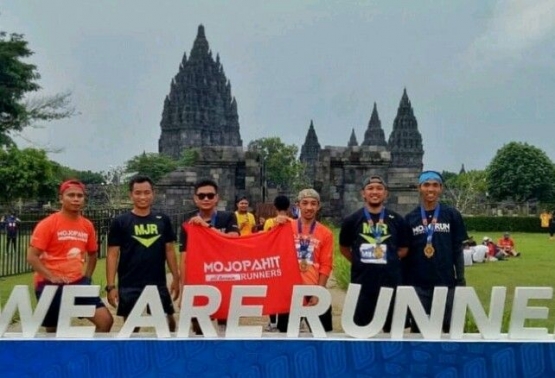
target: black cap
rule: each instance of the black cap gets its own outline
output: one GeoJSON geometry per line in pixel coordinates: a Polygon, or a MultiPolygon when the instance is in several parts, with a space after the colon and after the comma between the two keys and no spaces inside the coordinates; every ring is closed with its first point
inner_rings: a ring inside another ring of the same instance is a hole
{"type": "Polygon", "coordinates": [[[382,184],[387,190],[387,184],[383,178],[381,176],[377,175],[372,175],[368,177],[363,181],[362,189],[363,188],[364,190],[365,187],[371,183],[377,183],[382,184]]]}

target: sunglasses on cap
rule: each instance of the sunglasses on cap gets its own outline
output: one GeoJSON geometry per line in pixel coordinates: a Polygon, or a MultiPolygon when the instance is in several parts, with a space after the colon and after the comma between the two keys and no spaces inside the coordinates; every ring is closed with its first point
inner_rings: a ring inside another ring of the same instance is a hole
{"type": "Polygon", "coordinates": [[[215,198],[216,194],[217,193],[199,193],[195,195],[201,200],[207,199],[211,200],[215,198]]]}

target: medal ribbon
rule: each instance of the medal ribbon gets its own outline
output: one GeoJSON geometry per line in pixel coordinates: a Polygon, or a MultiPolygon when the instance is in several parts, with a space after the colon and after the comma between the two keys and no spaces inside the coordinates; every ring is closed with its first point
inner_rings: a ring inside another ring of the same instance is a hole
{"type": "Polygon", "coordinates": [[[385,207],[382,207],[379,217],[379,221],[375,226],[373,222],[370,214],[366,207],[364,207],[363,210],[373,236],[376,241],[376,245],[381,243],[381,238],[383,229],[382,229],[381,225],[383,225],[385,216],[385,207]]]}
{"type": "Polygon", "coordinates": [[[432,244],[432,237],[434,233],[435,229],[435,225],[439,216],[440,208],[440,204],[438,203],[434,211],[433,217],[431,222],[429,225],[428,223],[425,210],[424,210],[423,206],[420,206],[421,213],[422,223],[426,229],[427,238],[426,239],[426,243],[430,245],[432,244]]]}
{"type": "Polygon", "coordinates": [[[310,226],[309,231],[308,237],[306,239],[302,233],[302,224],[300,219],[298,219],[297,222],[298,226],[299,242],[301,255],[301,259],[305,260],[308,253],[308,248],[310,244],[311,236],[314,232],[316,225],[316,220],[313,221],[310,226]]]}
{"type": "MultiPolygon", "coordinates": [[[[210,222],[209,223],[211,227],[215,227],[216,226],[217,212],[216,210],[211,216],[210,222]]],[[[200,212],[196,215],[201,216],[200,212]]]]}

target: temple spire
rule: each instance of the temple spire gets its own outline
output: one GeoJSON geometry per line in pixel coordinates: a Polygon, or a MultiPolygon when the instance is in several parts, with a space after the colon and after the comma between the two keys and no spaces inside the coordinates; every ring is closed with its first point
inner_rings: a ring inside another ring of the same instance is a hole
{"type": "Polygon", "coordinates": [[[411,103],[405,87],[399,106],[397,114],[394,121],[393,129],[388,142],[388,149],[390,150],[392,159],[392,166],[397,167],[415,167],[422,168],[422,159],[424,153],[421,134],[418,130],[418,124],[412,108],[411,103]]]}
{"type": "Polygon", "coordinates": [[[369,146],[386,146],[385,136],[384,132],[382,128],[377,109],[377,105],[374,101],[373,109],[364,138],[362,145],[369,146]]]}
{"type": "Polygon", "coordinates": [[[358,146],[358,142],[355,133],[354,129],[353,127],[352,132],[348,143],[348,147],[353,147],[358,146]]]}
{"type": "Polygon", "coordinates": [[[199,25],[197,34],[188,58],[186,52],[183,56],[178,72],[171,82],[170,91],[164,102],[162,118],[160,125],[162,131],[159,141],[159,152],[179,159],[184,148],[211,146],[225,146],[238,147],[242,146],[237,106],[237,102],[231,92],[231,85],[224,72],[218,53],[215,61],[212,55],[203,25],[199,25]]]}
{"type": "Polygon", "coordinates": [[[306,174],[311,182],[313,182],[315,177],[316,168],[319,158],[321,147],[319,143],[314,126],[312,119],[310,124],[305,141],[301,148],[301,151],[299,160],[306,165],[306,174]]]}

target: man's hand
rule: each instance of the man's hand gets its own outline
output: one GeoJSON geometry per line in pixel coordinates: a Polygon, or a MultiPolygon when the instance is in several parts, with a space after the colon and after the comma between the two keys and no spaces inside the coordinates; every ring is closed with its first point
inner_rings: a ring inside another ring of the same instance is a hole
{"type": "Polygon", "coordinates": [[[210,224],[197,215],[191,218],[190,217],[189,223],[194,224],[200,225],[205,227],[209,227],[210,225],[210,224]]]}
{"type": "Polygon", "coordinates": [[[119,297],[118,290],[115,288],[114,288],[107,293],[107,298],[110,305],[114,307],[117,307],[119,302],[119,297]]]}
{"type": "Polygon", "coordinates": [[[180,298],[180,291],[181,287],[179,278],[178,277],[174,277],[172,280],[170,287],[170,293],[172,297],[172,300],[175,301],[180,298]]]}

